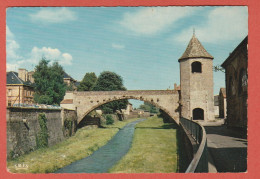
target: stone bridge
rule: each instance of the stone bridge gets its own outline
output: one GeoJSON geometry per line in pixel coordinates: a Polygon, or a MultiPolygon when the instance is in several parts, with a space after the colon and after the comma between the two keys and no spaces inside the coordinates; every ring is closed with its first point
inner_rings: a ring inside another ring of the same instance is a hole
{"type": "Polygon", "coordinates": [[[78,123],[89,113],[93,110],[104,104],[114,101],[124,99],[134,99],[143,101],[148,102],[161,109],[176,121],[176,123],[179,123],[179,92],[176,90],[129,90],[127,91],[87,91],[81,92],[77,91],[71,92],[67,92],[65,96],[63,101],[61,102],[61,106],[65,108],[74,109],[77,111],[78,119],[78,123]]]}

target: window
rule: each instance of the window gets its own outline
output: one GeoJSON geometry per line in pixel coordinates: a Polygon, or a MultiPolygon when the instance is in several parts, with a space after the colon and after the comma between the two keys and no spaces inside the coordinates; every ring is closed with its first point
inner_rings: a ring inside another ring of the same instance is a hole
{"type": "Polygon", "coordinates": [[[202,66],[200,62],[193,62],[192,65],[192,73],[201,73],[202,71],[202,66]]]}
{"type": "Polygon", "coordinates": [[[12,89],[8,89],[8,96],[12,96],[12,89]]]}
{"type": "Polygon", "coordinates": [[[228,85],[228,89],[227,89],[229,96],[235,95],[236,91],[233,78],[232,77],[231,75],[229,78],[228,85]]]}

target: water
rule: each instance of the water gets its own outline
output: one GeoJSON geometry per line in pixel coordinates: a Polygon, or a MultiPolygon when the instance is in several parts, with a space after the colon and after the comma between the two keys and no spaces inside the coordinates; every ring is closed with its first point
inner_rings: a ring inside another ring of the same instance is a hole
{"type": "Polygon", "coordinates": [[[100,148],[91,155],[85,158],[75,162],[67,166],[56,171],[55,173],[107,173],[109,169],[117,163],[128,151],[130,149],[136,124],[142,121],[147,120],[145,119],[139,119],[139,120],[132,122],[128,124],[123,128],[104,146],[100,148]]]}

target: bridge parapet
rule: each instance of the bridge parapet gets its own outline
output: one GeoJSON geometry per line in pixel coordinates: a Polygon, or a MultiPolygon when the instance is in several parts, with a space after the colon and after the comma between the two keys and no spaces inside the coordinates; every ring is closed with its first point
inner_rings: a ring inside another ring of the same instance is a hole
{"type": "Polygon", "coordinates": [[[179,95],[178,91],[174,90],[130,90],[126,91],[92,91],[76,92],[78,91],[72,92],[68,92],[64,98],[64,101],[71,101],[72,104],[67,104],[72,106],[72,108],[77,109],[78,121],[79,123],[88,113],[102,105],[113,101],[125,99],[134,99],[143,101],[148,102],[152,104],[161,109],[170,116],[178,123],[179,121],[179,95]]]}
{"type": "Polygon", "coordinates": [[[125,91],[82,91],[72,92],[75,94],[79,96],[94,95],[164,95],[177,94],[179,93],[175,90],[129,90],[125,91]]]}

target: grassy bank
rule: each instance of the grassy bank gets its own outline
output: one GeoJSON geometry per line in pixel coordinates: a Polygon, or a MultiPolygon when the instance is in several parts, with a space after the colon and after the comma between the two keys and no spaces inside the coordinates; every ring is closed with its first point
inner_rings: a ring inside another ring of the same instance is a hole
{"type": "Polygon", "coordinates": [[[163,173],[176,172],[178,163],[177,162],[177,147],[176,136],[177,130],[175,124],[164,123],[162,118],[155,117],[151,117],[145,121],[137,124],[132,145],[131,149],[129,151],[109,172],[112,173],[163,173]]]}
{"type": "Polygon", "coordinates": [[[67,139],[60,143],[48,148],[39,149],[28,154],[22,156],[13,160],[7,161],[7,167],[10,172],[17,173],[48,173],[56,171],[58,169],[70,164],[71,163],[86,157],[90,155],[99,148],[104,145],[118,132],[119,128],[123,127],[128,123],[129,123],[138,119],[127,119],[129,120],[115,122],[114,125],[105,126],[105,128],[96,128],[90,129],[82,128],[77,131],[75,135],[67,139]],[[18,169],[14,166],[21,164],[28,165],[28,169],[18,169]]]}

